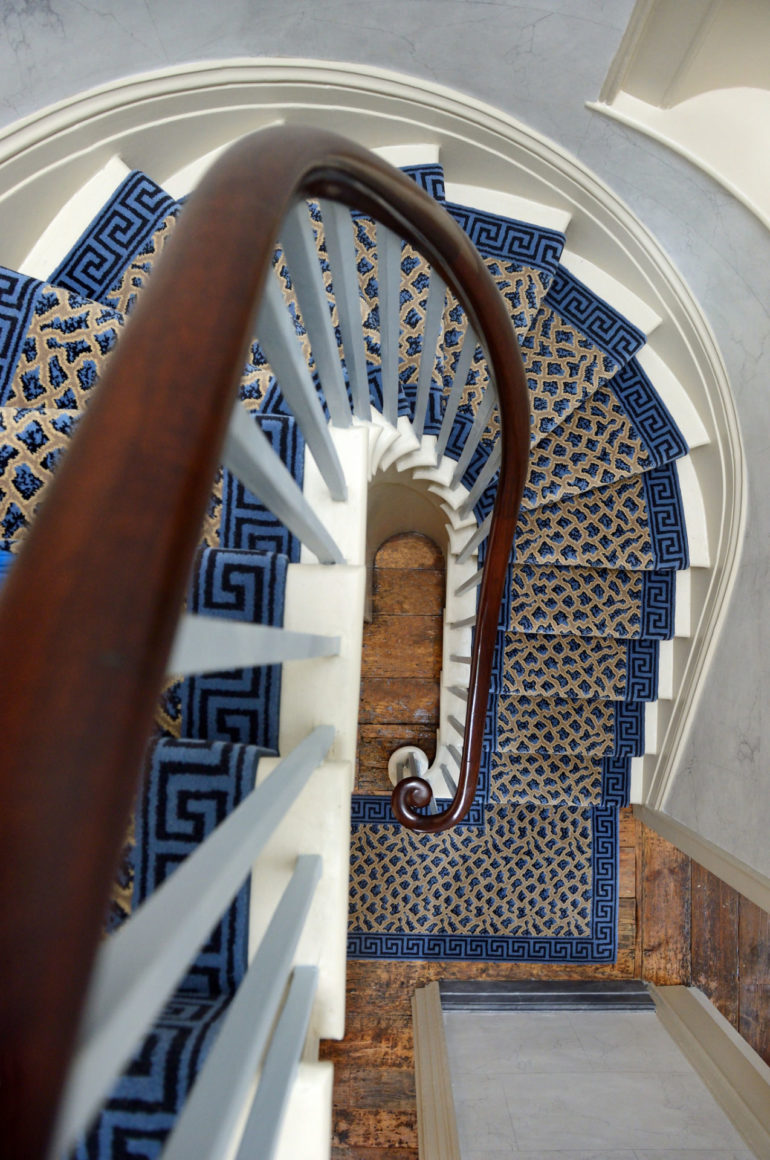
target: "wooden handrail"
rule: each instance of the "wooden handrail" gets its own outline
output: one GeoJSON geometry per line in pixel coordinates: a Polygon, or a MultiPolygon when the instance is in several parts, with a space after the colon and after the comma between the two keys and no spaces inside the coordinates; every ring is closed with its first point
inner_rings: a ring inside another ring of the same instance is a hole
{"type": "Polygon", "coordinates": [[[370,214],[422,249],[463,304],[485,344],[499,395],[504,455],[481,592],[461,782],[449,811],[425,819],[413,810],[430,799],[428,783],[409,778],[394,791],[394,808],[406,826],[434,831],[461,819],[473,800],[482,741],[497,616],[525,473],[529,439],[527,392],[516,340],[501,298],[469,239],[413,182],[351,142],[319,130],[282,126],[243,138],[217,162],[194,193],[107,369],[0,597],[0,639],[3,659],[3,748],[0,775],[0,1136],[4,1154],[22,1160],[45,1156],[119,854],[206,504],[282,219],[296,196],[332,198],[370,214]]]}

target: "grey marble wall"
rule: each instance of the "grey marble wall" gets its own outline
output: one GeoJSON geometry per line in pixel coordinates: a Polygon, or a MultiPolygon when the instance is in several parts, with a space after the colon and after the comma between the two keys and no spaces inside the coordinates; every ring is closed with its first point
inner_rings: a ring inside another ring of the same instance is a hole
{"type": "Polygon", "coordinates": [[[770,434],[766,355],[770,354],[770,236],[748,211],[702,173],[652,141],[585,109],[584,102],[596,98],[633,6],[631,0],[380,0],[328,0],[316,5],[294,0],[95,0],[0,0],[0,125],[78,91],[123,75],[187,61],[265,55],[344,60],[391,68],[449,85],[492,103],[559,142],[593,170],[625,200],[671,255],[703,306],[717,336],[734,387],[748,458],[750,501],[749,530],[736,589],[682,765],[666,805],[674,816],[770,877],[770,795],[768,693],[770,678],[767,576],[770,571],[768,469],[770,434]]]}

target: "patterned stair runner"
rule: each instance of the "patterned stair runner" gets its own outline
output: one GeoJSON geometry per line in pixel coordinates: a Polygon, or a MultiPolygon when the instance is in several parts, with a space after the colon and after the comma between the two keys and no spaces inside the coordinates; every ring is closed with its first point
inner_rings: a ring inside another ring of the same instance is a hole
{"type": "MultiPolygon", "coordinates": [[[[407,170],[469,234],[501,291],[522,349],[532,408],[532,456],[500,623],[486,743],[477,799],[465,823],[448,836],[412,835],[395,825],[386,795],[354,798],[351,879],[350,954],[366,956],[609,960],[616,954],[617,808],[627,802],[631,757],[643,753],[645,705],[657,696],[660,643],[673,635],[676,571],[688,567],[688,549],[675,460],[687,454],[686,443],[636,358],[645,336],[559,263],[564,238],[555,231],[446,202],[441,167],[429,164],[407,170]]],[[[175,225],[181,207],[144,174],[131,173],[45,284],[0,270],[5,359],[0,384],[0,548],[15,551],[101,370],[175,225]]],[[[288,561],[297,561],[300,548],[226,470],[215,483],[188,605],[211,614],[280,622],[278,590],[288,561]]],[[[171,744],[275,747],[278,669],[187,679],[168,688],[158,719],[171,744]]],[[[406,245],[401,250],[398,414],[413,418],[432,272],[422,257],[406,245]]],[[[258,342],[253,343],[241,383],[241,398],[300,481],[305,447],[258,342]]],[[[354,215],[353,230],[372,403],[382,406],[377,227],[364,215],[354,215]]],[[[447,292],[424,425],[424,432],[437,436],[468,325],[463,310],[447,292]]],[[[473,354],[445,454],[458,461],[489,379],[480,347],[473,354]]],[[[471,488],[493,452],[498,433],[493,420],[464,470],[463,483],[471,488]]],[[[275,263],[298,334],[314,366],[290,274],[279,250],[275,263]]],[[[334,325],[338,323],[320,209],[310,208],[334,325]]],[[[479,522],[490,512],[495,478],[476,498],[474,513],[479,522]]]]}

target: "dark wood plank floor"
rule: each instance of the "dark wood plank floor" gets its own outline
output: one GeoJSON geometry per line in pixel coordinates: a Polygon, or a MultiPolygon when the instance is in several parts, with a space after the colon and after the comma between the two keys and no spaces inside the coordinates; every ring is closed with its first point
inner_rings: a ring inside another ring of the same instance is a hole
{"type": "MultiPolygon", "coordinates": [[[[413,990],[440,978],[641,978],[664,985],[691,982],[702,989],[755,1049],[770,1063],[770,917],[635,819],[631,809],[620,811],[619,946],[615,964],[562,967],[550,964],[509,964],[349,961],[348,966],[346,1036],[342,1043],[324,1042],[321,1056],[335,1063],[333,1157],[338,1160],[418,1160],[411,1009],[413,990]]],[[[365,626],[357,780],[358,792],[388,793],[387,758],[398,745],[416,743],[432,757],[438,716],[438,684],[441,656],[441,608],[444,584],[443,561],[436,547],[422,537],[397,537],[382,548],[376,559],[372,624],[365,626]],[[418,651],[423,667],[411,663],[418,651]]]]}

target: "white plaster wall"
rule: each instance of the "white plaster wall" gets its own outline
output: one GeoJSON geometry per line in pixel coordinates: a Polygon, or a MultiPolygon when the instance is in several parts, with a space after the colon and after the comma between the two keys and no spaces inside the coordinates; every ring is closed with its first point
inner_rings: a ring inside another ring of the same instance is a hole
{"type": "Polygon", "coordinates": [[[123,0],[0,0],[0,124],[8,123],[47,104],[113,78],[186,61],[254,55],[306,57],[368,63],[439,81],[492,103],[559,142],[593,170],[624,199],[669,252],[703,306],[714,329],[734,387],[746,446],[749,480],[749,532],[726,627],[720,639],[682,767],[668,796],[669,813],[770,877],[770,800],[767,755],[769,748],[770,633],[767,592],[770,557],[768,547],[770,424],[766,382],[770,353],[770,235],[748,211],[704,174],[651,140],[588,111],[583,102],[596,99],[632,8],[632,0],[386,0],[329,0],[313,4],[295,0],[123,0]]]}

